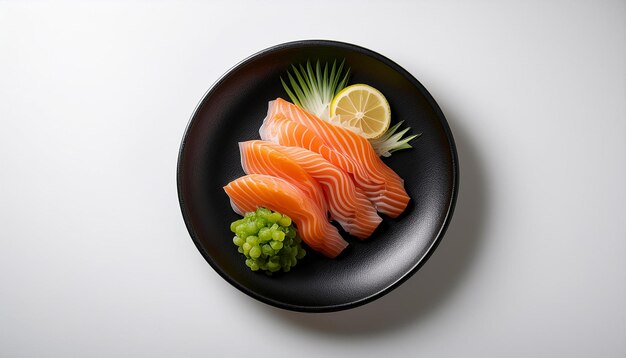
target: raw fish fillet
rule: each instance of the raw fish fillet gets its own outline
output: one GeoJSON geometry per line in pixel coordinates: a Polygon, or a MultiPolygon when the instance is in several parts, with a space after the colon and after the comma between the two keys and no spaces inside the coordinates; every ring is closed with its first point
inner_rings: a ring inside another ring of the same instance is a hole
{"type": "Polygon", "coordinates": [[[364,138],[348,130],[324,121],[285,100],[279,98],[270,102],[267,116],[260,130],[261,138],[286,146],[296,146],[311,150],[320,154],[329,161],[352,175],[355,183],[375,206],[378,211],[393,218],[399,216],[406,208],[410,199],[404,188],[404,181],[378,157],[368,141],[364,138]],[[299,125],[284,123],[286,119],[299,125]]]}
{"type": "Polygon", "coordinates": [[[322,212],[326,214],[328,211],[328,205],[322,188],[318,182],[303,168],[297,163],[282,152],[268,146],[258,145],[255,143],[263,141],[248,141],[239,143],[242,168],[246,174],[264,174],[282,178],[286,180],[304,192],[318,205],[322,212]]]}
{"type": "Polygon", "coordinates": [[[365,171],[351,159],[327,146],[319,137],[306,127],[296,122],[289,119],[283,115],[277,114],[266,118],[259,130],[260,136],[262,140],[271,142],[286,146],[300,147],[317,153],[321,155],[330,162],[348,173],[359,171],[361,175],[366,175],[365,171]]]}
{"type": "Polygon", "coordinates": [[[257,174],[249,174],[234,180],[223,188],[230,198],[233,209],[237,212],[242,213],[254,211],[259,207],[264,207],[281,213],[290,217],[295,224],[301,238],[308,246],[330,258],[334,258],[346,248],[348,244],[340,235],[335,227],[328,222],[325,215],[314,201],[307,196],[304,192],[284,179],[267,175],[257,174]]]}
{"type": "MultiPolygon", "coordinates": [[[[240,143],[240,148],[245,148],[247,153],[252,152],[265,152],[270,151],[279,152],[305,171],[321,185],[332,219],[338,222],[348,233],[361,239],[368,238],[378,226],[382,220],[371,203],[359,188],[355,187],[353,180],[343,171],[325,159],[322,155],[300,147],[289,147],[265,141],[254,140],[240,143]]],[[[272,159],[265,154],[264,158],[272,159]]],[[[266,166],[272,166],[269,162],[266,166]]]]}

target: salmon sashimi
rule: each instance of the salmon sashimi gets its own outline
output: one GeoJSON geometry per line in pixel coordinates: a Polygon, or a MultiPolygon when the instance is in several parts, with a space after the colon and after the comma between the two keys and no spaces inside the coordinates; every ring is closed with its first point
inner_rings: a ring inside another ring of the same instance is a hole
{"type": "Polygon", "coordinates": [[[348,173],[359,172],[359,177],[366,176],[365,171],[351,159],[329,147],[309,129],[302,125],[289,119],[283,115],[278,114],[266,118],[258,131],[262,140],[276,143],[285,146],[292,146],[299,147],[313,151],[320,154],[327,160],[348,173]]]}
{"type": "Polygon", "coordinates": [[[260,174],[249,174],[234,180],[225,186],[224,189],[230,199],[233,209],[240,214],[253,211],[261,206],[288,216],[293,220],[303,241],[313,249],[331,258],[337,257],[349,244],[341,236],[335,227],[326,219],[326,215],[312,199],[291,183],[281,178],[260,174]]]}
{"type": "Polygon", "coordinates": [[[321,120],[313,115],[282,99],[279,98],[270,102],[267,116],[260,130],[261,138],[284,145],[302,147],[321,154],[324,158],[352,175],[355,183],[375,206],[378,211],[393,218],[399,216],[405,209],[410,199],[404,188],[403,180],[378,157],[368,141],[364,138],[348,130],[321,120]],[[305,130],[296,125],[283,123],[286,119],[292,121],[306,128],[305,130]]]}
{"type": "Polygon", "coordinates": [[[382,192],[378,186],[370,182],[365,171],[353,160],[327,146],[321,139],[305,126],[297,122],[291,120],[280,114],[276,114],[266,118],[259,130],[261,139],[289,147],[298,147],[310,150],[319,154],[327,160],[345,172],[349,174],[354,181],[357,187],[363,190],[370,201],[376,206],[376,201],[382,192]]]}
{"type": "Polygon", "coordinates": [[[283,99],[279,98],[270,104],[269,113],[281,113],[288,118],[301,124],[312,130],[326,145],[352,159],[361,166],[367,172],[367,176],[373,183],[378,185],[383,192],[375,196],[374,203],[378,210],[392,217],[396,217],[404,211],[410,199],[404,188],[404,181],[377,156],[370,143],[363,137],[349,130],[324,121],[283,99]]]}
{"type": "Polygon", "coordinates": [[[332,219],[338,222],[348,233],[361,239],[368,238],[382,221],[375,208],[360,189],[355,186],[353,180],[343,171],[325,159],[322,155],[300,147],[288,147],[265,141],[247,141],[245,145],[260,148],[270,148],[283,153],[305,170],[320,184],[324,192],[330,213],[332,219]]]}
{"type": "Polygon", "coordinates": [[[264,142],[258,141],[239,142],[242,168],[246,174],[264,174],[282,178],[286,180],[304,192],[318,205],[322,212],[326,214],[328,211],[328,205],[322,188],[318,182],[303,168],[296,162],[280,151],[268,146],[258,145],[257,142],[264,142]]]}

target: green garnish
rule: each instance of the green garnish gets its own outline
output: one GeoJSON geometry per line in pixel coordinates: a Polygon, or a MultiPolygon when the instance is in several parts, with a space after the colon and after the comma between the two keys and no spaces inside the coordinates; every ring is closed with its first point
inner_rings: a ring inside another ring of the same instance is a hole
{"type": "Polygon", "coordinates": [[[420,133],[403,138],[401,137],[411,128],[408,127],[397,133],[396,132],[400,127],[404,121],[401,121],[390,128],[379,138],[373,139],[369,139],[369,141],[372,145],[376,153],[380,156],[389,157],[393,152],[404,149],[409,149],[413,147],[408,142],[422,135],[420,133]]]}
{"type": "Polygon", "coordinates": [[[238,247],[238,251],[246,257],[245,264],[253,271],[262,270],[269,274],[279,271],[288,272],[306,253],[301,245],[301,241],[290,217],[264,208],[260,208],[253,212],[246,213],[243,218],[235,221],[230,225],[230,229],[235,235],[232,242],[238,247]]]}
{"type": "MultiPolygon", "coordinates": [[[[291,66],[293,75],[287,70],[288,81],[292,88],[281,78],[281,82],[287,94],[293,103],[323,120],[338,125],[336,121],[332,121],[330,117],[330,104],[337,93],[347,86],[350,72],[349,66],[343,73],[345,60],[337,67],[338,62],[334,61],[329,72],[329,63],[325,63],[323,69],[318,59],[315,65],[315,71],[309,60],[304,67],[302,64],[291,66]]],[[[375,152],[380,156],[388,157],[395,151],[412,148],[408,142],[420,136],[422,133],[402,138],[410,128],[410,126],[396,133],[404,121],[401,121],[387,130],[379,139],[368,139],[375,152]]]]}
{"type": "Polygon", "coordinates": [[[343,71],[345,60],[343,60],[337,69],[335,60],[329,72],[328,63],[325,64],[323,69],[318,59],[315,65],[315,72],[309,60],[307,61],[306,68],[301,64],[297,66],[292,65],[293,76],[287,71],[287,75],[292,88],[291,90],[281,76],[281,82],[285,90],[293,103],[322,119],[326,121],[330,119],[329,112],[329,107],[332,100],[339,91],[347,86],[350,68],[346,69],[345,74],[343,71]]]}

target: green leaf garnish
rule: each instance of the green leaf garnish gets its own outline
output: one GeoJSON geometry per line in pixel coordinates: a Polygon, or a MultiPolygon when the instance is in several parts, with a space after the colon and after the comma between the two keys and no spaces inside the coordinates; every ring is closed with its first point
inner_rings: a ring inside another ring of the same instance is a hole
{"type": "Polygon", "coordinates": [[[281,78],[281,82],[290,99],[298,106],[324,120],[330,120],[329,109],[330,103],[336,94],[342,89],[346,87],[350,72],[350,67],[344,71],[345,59],[337,68],[337,62],[334,60],[330,72],[328,62],[322,67],[318,59],[315,65],[315,71],[309,60],[306,64],[306,68],[301,64],[297,66],[292,65],[292,69],[293,75],[287,71],[288,80],[291,87],[281,78]]]}
{"type": "Polygon", "coordinates": [[[420,133],[404,138],[402,138],[411,127],[408,127],[397,133],[396,133],[404,121],[401,121],[390,128],[379,138],[373,139],[369,139],[370,145],[371,143],[376,153],[380,156],[389,157],[394,151],[413,148],[408,142],[422,135],[420,133]]]}

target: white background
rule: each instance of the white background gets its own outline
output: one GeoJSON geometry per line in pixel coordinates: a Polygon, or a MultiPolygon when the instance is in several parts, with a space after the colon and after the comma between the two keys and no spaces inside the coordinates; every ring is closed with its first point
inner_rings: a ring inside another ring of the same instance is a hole
{"type": "Polygon", "coordinates": [[[626,1],[435,1],[413,2],[372,1],[158,2],[2,2],[0,13],[0,357],[240,357],[247,354],[257,357],[494,357],[626,357],[626,1]],[[218,276],[197,251],[184,226],[177,200],[175,172],[179,143],[190,114],[203,94],[221,74],[250,54],[281,42],[311,38],[334,39],[358,44],[388,56],[417,77],[440,103],[456,138],[461,165],[461,184],[455,216],[443,243],[422,270],[389,295],[357,309],[331,314],[300,314],[273,308],[245,296],[218,276]]]}

